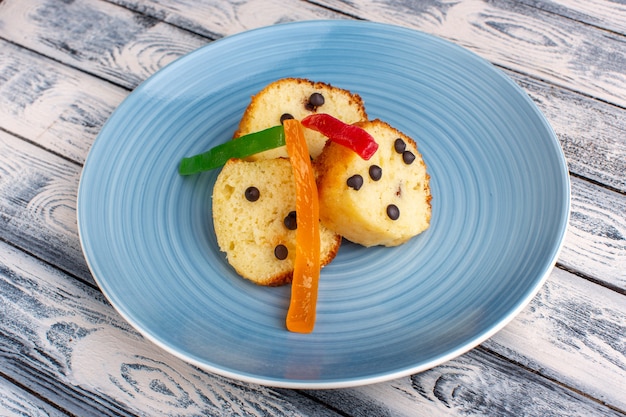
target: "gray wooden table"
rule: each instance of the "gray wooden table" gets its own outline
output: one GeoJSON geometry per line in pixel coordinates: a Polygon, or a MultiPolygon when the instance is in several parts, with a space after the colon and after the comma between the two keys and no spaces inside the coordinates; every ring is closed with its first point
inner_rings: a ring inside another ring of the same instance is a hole
{"type": "Polygon", "coordinates": [[[626,416],[626,3],[622,0],[430,0],[421,2],[406,0],[323,0],[305,1],[257,0],[0,0],[0,416],[98,416],[221,415],[266,416],[293,415],[338,416],[467,416],[626,416]],[[76,196],[80,172],[91,144],[113,110],[139,83],[173,60],[216,39],[260,26],[310,19],[361,19],[402,25],[436,35],[470,49],[495,64],[523,88],[549,119],[565,152],[571,173],[572,191],[571,219],[563,251],[547,282],[528,307],[503,330],[474,350],[431,370],[389,382],[349,389],[327,390],[299,390],[277,389],[230,380],[198,369],[157,348],[126,323],[108,303],[88,271],[79,243],[76,221],[76,196]]]}

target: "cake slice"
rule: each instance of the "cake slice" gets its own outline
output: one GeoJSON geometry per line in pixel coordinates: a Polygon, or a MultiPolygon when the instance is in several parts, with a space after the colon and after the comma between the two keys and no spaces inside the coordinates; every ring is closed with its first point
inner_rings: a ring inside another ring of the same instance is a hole
{"type": "MultiPolygon", "coordinates": [[[[300,120],[309,115],[317,112],[329,114],[348,124],[367,120],[364,104],[360,96],[344,89],[338,88],[326,83],[312,81],[299,78],[284,78],[271,83],[253,96],[240,121],[238,129],[234,134],[235,138],[251,133],[257,132],[280,124],[284,118],[294,118],[300,120]]],[[[310,154],[314,158],[320,154],[327,139],[322,134],[306,128],[305,135],[310,154]]],[[[254,155],[248,160],[268,159],[287,156],[285,146],[254,155]]]]}
{"type": "Polygon", "coordinates": [[[323,225],[353,242],[366,246],[382,245],[387,246],[400,245],[429,227],[431,215],[431,196],[428,175],[425,164],[413,140],[385,122],[378,120],[356,123],[372,135],[380,147],[369,160],[364,160],[348,148],[329,141],[313,164],[316,172],[320,206],[320,217],[323,225]]]}
{"type": "MultiPolygon", "coordinates": [[[[230,265],[242,276],[260,285],[277,286],[291,282],[295,256],[297,219],[295,215],[295,181],[289,160],[281,158],[255,161],[229,160],[219,174],[213,189],[212,200],[214,227],[219,247],[224,252],[230,265]]],[[[321,266],[328,264],[336,255],[341,242],[341,237],[320,224],[321,252],[321,266]]]]}

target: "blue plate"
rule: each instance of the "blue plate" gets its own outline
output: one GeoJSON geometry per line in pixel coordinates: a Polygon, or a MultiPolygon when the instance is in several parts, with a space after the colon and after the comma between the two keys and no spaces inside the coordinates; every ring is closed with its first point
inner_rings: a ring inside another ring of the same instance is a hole
{"type": "Polygon", "coordinates": [[[162,348],[199,367],[229,377],[267,385],[298,388],[334,388],[378,382],[426,370],[471,349],[501,329],[530,301],[551,271],[563,241],[569,215],[569,184],[567,167],[559,143],[546,120],[525,93],[498,69],[469,51],[441,39],[412,30],[375,23],[347,21],[316,21],[278,25],[227,37],[191,53],[156,73],[129,95],[106,123],[88,155],[81,179],[78,200],[78,223],[82,246],[93,275],[113,306],[140,332],[162,348]],[[316,329],[309,336],[287,332],[284,325],[290,287],[268,288],[255,286],[235,274],[216,245],[211,216],[211,193],[218,171],[182,178],[177,173],[178,160],[229,140],[251,96],[268,83],[286,76],[324,81],[362,95],[370,118],[381,118],[415,139],[432,176],[433,211],[431,228],[398,248],[365,248],[345,242],[335,260],[321,272],[316,329]]]}

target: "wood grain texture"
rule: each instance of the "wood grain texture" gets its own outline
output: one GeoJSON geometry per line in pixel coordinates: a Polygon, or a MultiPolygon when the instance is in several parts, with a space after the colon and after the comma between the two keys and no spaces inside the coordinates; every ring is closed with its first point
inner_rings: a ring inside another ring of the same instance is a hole
{"type": "MultiPolygon", "coordinates": [[[[43,213],[52,211],[49,209],[37,209],[40,203],[50,201],[45,195],[51,191],[46,190],[48,180],[34,181],[38,178],[55,178],[58,184],[65,182],[60,188],[66,190],[60,193],[70,195],[62,205],[73,209],[79,168],[60,158],[49,155],[44,151],[6,134],[2,134],[3,154],[7,161],[3,166],[14,168],[3,173],[3,177],[12,188],[3,188],[3,194],[12,195],[13,199],[5,199],[13,202],[10,208],[5,209],[3,213],[9,213],[12,208],[15,220],[8,222],[14,235],[7,235],[9,240],[20,242],[30,251],[37,253],[41,257],[55,263],[66,262],[68,258],[82,261],[82,256],[77,245],[74,214],[57,217],[53,222],[50,218],[36,221],[36,216],[29,215],[28,211],[43,213]],[[52,245],[53,247],[72,246],[71,242],[74,238],[74,256],[65,255],[60,262],[58,253],[50,253],[47,246],[35,242],[48,242],[65,239],[64,243],[52,245]],[[25,236],[21,224],[31,223],[37,226],[29,229],[38,232],[31,236],[25,236]],[[54,222],[61,224],[60,228],[49,230],[54,222]],[[55,231],[63,230],[62,237],[55,236],[55,231]],[[31,243],[29,239],[33,239],[35,244],[31,243]]],[[[588,198],[593,195],[597,205],[598,197],[603,190],[599,187],[580,181],[586,188],[581,188],[581,198],[588,198]]],[[[604,216],[599,219],[617,224],[619,218],[621,206],[617,205],[612,214],[600,213],[604,216]]],[[[595,218],[586,221],[582,226],[599,223],[596,212],[595,218]]],[[[607,193],[608,204],[619,195],[615,193],[607,193]]],[[[594,206],[586,207],[582,205],[583,212],[593,213],[594,206]]],[[[546,342],[545,349],[549,350],[550,344],[546,342]]],[[[591,234],[598,229],[590,227],[591,234]]],[[[588,239],[583,239],[584,244],[590,243],[588,239]]],[[[55,195],[59,192],[59,185],[57,185],[55,195]]],[[[532,324],[527,327],[531,329],[537,324],[532,324]]],[[[65,270],[70,269],[65,265],[61,265],[65,270]]],[[[553,311],[559,312],[558,308],[554,306],[553,311]]],[[[545,313],[548,316],[555,313],[545,313]]],[[[612,265],[609,261],[606,266],[612,265]]],[[[574,186],[575,193],[578,188],[574,186]]],[[[579,254],[574,255],[580,259],[579,254]]],[[[532,353],[528,356],[533,357],[532,353]]]]}
{"type": "Polygon", "coordinates": [[[75,67],[131,89],[159,69],[181,56],[206,44],[208,40],[160,21],[102,1],[88,0],[59,2],[55,0],[6,0],[0,3],[0,24],[2,37],[21,46],[36,51],[70,66],[75,67]]]}
{"type": "Polygon", "coordinates": [[[584,280],[576,279],[572,274],[556,268],[544,286],[528,307],[500,332],[483,344],[487,348],[529,368],[621,410],[626,411],[626,317],[626,304],[624,296],[584,280]]]}
{"type": "Polygon", "coordinates": [[[557,89],[553,85],[511,72],[506,73],[521,86],[531,98],[549,121],[559,140],[567,160],[570,171],[578,176],[584,177],[605,185],[626,194],[626,120],[623,109],[567,90],[557,89]]]}
{"type": "Polygon", "coordinates": [[[572,206],[568,231],[562,252],[559,258],[559,263],[571,270],[580,272],[601,282],[606,282],[626,294],[626,195],[604,190],[587,182],[574,178],[572,182],[572,206]]]}
{"type": "Polygon", "coordinates": [[[107,302],[99,291],[83,284],[0,241],[0,315],[4,318],[0,323],[0,361],[3,373],[40,393],[72,414],[83,416],[155,415],[164,416],[268,416],[319,415],[331,417],[337,414],[294,392],[282,396],[281,391],[231,380],[207,373],[168,354],[143,338],[127,324],[107,302]]]}
{"type": "Polygon", "coordinates": [[[624,35],[626,35],[626,4],[619,0],[518,0],[521,2],[540,9],[544,10],[582,22],[624,35]]]}
{"type": "Polygon", "coordinates": [[[338,391],[313,391],[308,393],[355,417],[384,416],[394,417],[409,416],[517,416],[540,417],[566,415],[571,417],[606,416],[624,416],[619,410],[613,410],[537,375],[479,349],[475,349],[465,355],[425,372],[393,381],[387,384],[379,384],[338,391]]]}
{"type": "Polygon", "coordinates": [[[354,0],[350,1],[334,0],[315,0],[316,4],[343,11],[363,19],[391,23],[416,29],[439,36],[466,47],[499,66],[549,82],[626,108],[626,75],[623,70],[626,65],[626,40],[623,36],[591,26],[582,25],[567,18],[510,0],[478,0],[410,2],[400,2],[392,0],[354,0]]]}
{"type": "Polygon", "coordinates": [[[110,115],[128,93],[128,91],[51,60],[4,41],[0,41],[0,121],[1,128],[79,163],[83,163],[95,138],[110,115]]]}
{"type": "Polygon", "coordinates": [[[17,245],[32,253],[89,282],[94,283],[84,259],[78,238],[76,219],[76,200],[81,167],[53,155],[0,130],[0,237],[17,245]]]}
{"type": "Polygon", "coordinates": [[[66,417],[69,415],[45,402],[41,399],[20,388],[4,378],[0,377],[0,414],[4,417],[66,417]]]}
{"type": "Polygon", "coordinates": [[[305,20],[322,19],[342,19],[346,16],[304,1],[264,0],[249,0],[233,2],[227,2],[220,0],[208,0],[200,2],[193,2],[193,7],[189,7],[189,0],[106,0],[113,3],[202,35],[215,39],[253,29],[274,24],[305,20]]]}

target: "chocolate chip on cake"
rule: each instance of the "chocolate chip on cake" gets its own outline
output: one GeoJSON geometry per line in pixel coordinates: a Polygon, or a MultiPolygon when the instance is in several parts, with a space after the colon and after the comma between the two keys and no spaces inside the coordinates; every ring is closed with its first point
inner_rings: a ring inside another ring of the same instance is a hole
{"type": "Polygon", "coordinates": [[[348,187],[349,187],[357,191],[362,187],[363,183],[363,178],[360,174],[356,174],[350,177],[349,177],[347,181],[346,182],[348,187]]]}
{"type": "Polygon", "coordinates": [[[388,216],[391,220],[396,220],[399,218],[400,214],[399,209],[396,205],[392,204],[391,204],[387,206],[386,211],[386,212],[388,216]]]}
{"type": "Polygon", "coordinates": [[[406,148],[406,144],[403,139],[399,138],[396,138],[394,142],[394,148],[396,152],[400,154],[404,152],[406,148]]]}
{"type": "Polygon", "coordinates": [[[380,166],[376,165],[371,165],[369,168],[369,173],[370,177],[373,181],[377,181],[381,179],[382,175],[382,169],[380,166]]]}
{"type": "Polygon", "coordinates": [[[285,113],[280,116],[280,123],[283,124],[285,120],[292,119],[294,119],[294,116],[288,113],[285,113]]]}
{"type": "Polygon", "coordinates": [[[260,194],[259,189],[253,186],[249,186],[245,191],[245,197],[248,201],[253,202],[257,201],[260,197],[260,194]]]}
{"type": "Polygon", "coordinates": [[[285,227],[289,230],[296,230],[297,228],[297,224],[296,211],[292,211],[284,218],[284,222],[285,227]]]}
{"type": "Polygon", "coordinates": [[[288,250],[286,246],[282,244],[280,244],[275,247],[274,252],[275,257],[280,260],[285,260],[288,256],[288,250]]]}
{"type": "Polygon", "coordinates": [[[404,151],[402,154],[402,156],[404,163],[408,165],[412,164],[416,157],[415,156],[412,152],[408,151],[404,151]]]}
{"type": "Polygon", "coordinates": [[[307,109],[307,110],[311,110],[314,111],[325,103],[325,99],[323,95],[319,93],[315,93],[311,94],[308,101],[306,105],[307,109]]]}

